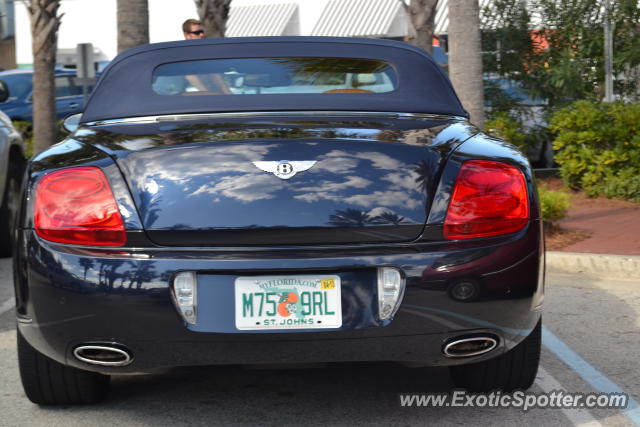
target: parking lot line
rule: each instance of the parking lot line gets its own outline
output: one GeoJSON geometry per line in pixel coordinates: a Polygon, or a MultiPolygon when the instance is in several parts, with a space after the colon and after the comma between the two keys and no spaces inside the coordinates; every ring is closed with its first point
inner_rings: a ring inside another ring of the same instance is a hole
{"type": "MultiPolygon", "coordinates": [[[[571,421],[573,425],[581,427],[600,427],[603,425],[598,422],[588,410],[581,408],[561,408],[566,417],[571,421]]],[[[535,384],[539,386],[545,393],[549,393],[560,390],[569,391],[563,386],[541,366],[538,368],[538,373],[535,384]]]]}
{"type": "MultiPolygon", "coordinates": [[[[620,387],[591,365],[549,330],[544,326],[542,326],[542,341],[544,345],[560,359],[569,366],[589,384],[597,391],[603,393],[624,393],[629,396],[627,409],[620,412],[623,414],[636,425],[640,427],[640,404],[627,392],[620,387]]],[[[411,308],[434,312],[473,321],[477,324],[482,326],[493,327],[514,333],[519,333],[523,335],[530,332],[501,327],[489,322],[483,322],[467,316],[463,316],[443,310],[439,310],[425,307],[415,306],[409,306],[411,308]]]]}
{"type": "Polygon", "coordinates": [[[10,310],[14,308],[15,304],[15,300],[13,298],[4,302],[0,305],[0,315],[1,315],[10,310]]]}
{"type": "Polygon", "coordinates": [[[621,412],[637,425],[640,426],[640,404],[627,392],[591,365],[548,329],[542,326],[542,341],[544,345],[560,359],[569,366],[597,391],[603,393],[625,393],[629,395],[628,408],[621,412]]]}

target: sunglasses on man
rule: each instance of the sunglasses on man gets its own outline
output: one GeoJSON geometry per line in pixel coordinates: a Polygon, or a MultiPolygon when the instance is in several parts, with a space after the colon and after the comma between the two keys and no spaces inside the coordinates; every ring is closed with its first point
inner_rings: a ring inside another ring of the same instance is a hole
{"type": "Polygon", "coordinates": [[[189,34],[197,35],[201,35],[204,34],[204,30],[197,30],[195,31],[189,31],[189,34]]]}

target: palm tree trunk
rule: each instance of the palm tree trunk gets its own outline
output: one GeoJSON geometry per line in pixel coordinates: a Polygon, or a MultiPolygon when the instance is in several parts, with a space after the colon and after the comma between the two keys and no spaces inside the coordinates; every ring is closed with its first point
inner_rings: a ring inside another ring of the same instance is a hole
{"type": "Polygon", "coordinates": [[[33,121],[34,143],[34,154],[44,150],[51,145],[57,142],[55,96],[55,70],[57,43],[57,33],[62,17],[56,14],[60,5],[59,0],[30,0],[27,5],[31,21],[33,59],[34,63],[33,90],[33,121]]]}
{"type": "Polygon", "coordinates": [[[412,0],[408,6],[403,0],[399,0],[404,8],[408,18],[409,29],[408,33],[408,42],[421,48],[432,54],[433,37],[435,22],[436,8],[439,0],[412,0]]]}
{"type": "Polygon", "coordinates": [[[484,128],[484,99],[482,73],[482,58],[478,0],[449,0],[449,68],[450,78],[464,107],[470,114],[472,123],[481,128],[484,128]]]}
{"type": "Polygon", "coordinates": [[[117,42],[118,46],[118,52],[137,46],[149,43],[149,23],[148,0],[117,0],[117,16],[118,38],[117,42]]]}
{"type": "Polygon", "coordinates": [[[206,37],[210,38],[217,37],[224,37],[226,29],[226,23],[228,18],[231,0],[194,0],[202,25],[206,37]]]}

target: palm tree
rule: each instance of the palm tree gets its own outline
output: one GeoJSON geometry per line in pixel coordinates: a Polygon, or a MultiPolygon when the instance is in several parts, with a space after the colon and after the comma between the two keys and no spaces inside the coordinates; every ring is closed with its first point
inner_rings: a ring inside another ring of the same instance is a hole
{"type": "Polygon", "coordinates": [[[118,52],[137,46],[149,43],[149,23],[148,0],[117,0],[117,18],[118,38],[117,42],[118,48],[118,52]]]}
{"type": "Polygon", "coordinates": [[[29,0],[27,6],[31,21],[33,59],[34,63],[33,90],[33,118],[34,154],[42,151],[57,141],[55,94],[55,70],[57,43],[57,34],[62,15],[57,14],[60,4],[60,0],[29,0]]]}
{"type": "Polygon", "coordinates": [[[206,37],[224,37],[226,29],[226,24],[228,17],[230,8],[231,0],[194,0],[206,37]]]}
{"type": "Polygon", "coordinates": [[[481,37],[479,19],[479,7],[478,0],[449,0],[449,70],[450,78],[464,107],[470,114],[472,123],[481,128],[484,126],[484,101],[482,73],[481,37]]]}
{"type": "Polygon", "coordinates": [[[408,6],[403,0],[399,0],[403,7],[408,18],[409,29],[408,42],[419,47],[432,54],[432,44],[435,22],[436,9],[438,0],[412,0],[408,6]]]}

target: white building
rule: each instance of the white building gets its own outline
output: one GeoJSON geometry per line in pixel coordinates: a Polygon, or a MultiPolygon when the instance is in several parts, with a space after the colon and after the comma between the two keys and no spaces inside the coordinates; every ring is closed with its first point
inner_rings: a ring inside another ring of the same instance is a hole
{"type": "MultiPolygon", "coordinates": [[[[297,35],[380,37],[400,39],[407,34],[407,24],[404,9],[398,0],[233,0],[227,27],[227,37],[297,35]]],[[[96,53],[96,60],[111,60],[117,53],[116,0],[62,0],[59,12],[63,15],[58,35],[59,62],[66,62],[72,57],[78,43],[92,43],[96,53]]],[[[193,0],[149,0],[150,39],[151,43],[183,39],[181,25],[184,20],[197,17],[197,11],[193,0]]],[[[30,22],[24,0],[15,0],[16,59],[19,66],[29,66],[32,62],[30,22]]],[[[436,19],[436,33],[445,33],[448,22],[447,0],[440,0],[436,19]]]]}
{"type": "MultiPolygon", "coordinates": [[[[112,59],[117,53],[117,35],[116,0],[61,0],[60,4],[59,13],[64,14],[58,32],[58,47],[62,52],[74,50],[79,43],[92,43],[97,54],[96,60],[112,59]]],[[[149,0],[150,42],[158,42],[182,39],[181,23],[188,18],[198,18],[193,0],[149,0]]],[[[23,1],[16,2],[15,13],[16,62],[21,66],[32,64],[31,35],[30,23],[26,6],[23,1]]]]}

